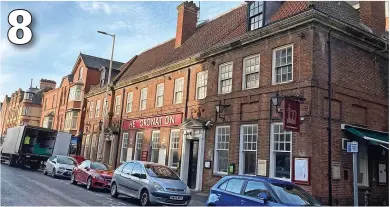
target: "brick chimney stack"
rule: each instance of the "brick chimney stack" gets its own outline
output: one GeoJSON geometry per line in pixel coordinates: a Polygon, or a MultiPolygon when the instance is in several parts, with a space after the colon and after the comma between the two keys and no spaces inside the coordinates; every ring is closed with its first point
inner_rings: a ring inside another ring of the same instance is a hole
{"type": "Polygon", "coordinates": [[[361,22],[365,24],[367,26],[371,28],[374,34],[380,37],[383,37],[386,27],[385,5],[385,1],[361,1],[359,2],[360,10],[360,14],[361,22]]]}
{"type": "Polygon", "coordinates": [[[193,1],[187,2],[189,1],[186,1],[182,3],[177,7],[178,12],[177,27],[175,44],[175,48],[177,48],[181,46],[186,40],[192,36],[196,30],[197,22],[197,17],[199,9],[193,1]]]}
{"type": "Polygon", "coordinates": [[[40,81],[40,89],[46,88],[51,89],[55,89],[56,85],[56,82],[52,80],[42,79],[40,81]]]}

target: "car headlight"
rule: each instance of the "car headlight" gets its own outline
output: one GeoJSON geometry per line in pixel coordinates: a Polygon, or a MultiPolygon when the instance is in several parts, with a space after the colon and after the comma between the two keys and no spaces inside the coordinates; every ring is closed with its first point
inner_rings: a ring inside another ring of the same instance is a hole
{"type": "Polygon", "coordinates": [[[94,178],[101,180],[105,180],[104,179],[101,175],[97,174],[96,175],[95,173],[94,178]]]}
{"type": "Polygon", "coordinates": [[[155,182],[153,182],[153,186],[154,186],[156,190],[160,191],[164,191],[164,188],[159,184],[155,182]]]}
{"type": "Polygon", "coordinates": [[[191,193],[191,191],[189,187],[187,185],[185,192],[189,194],[191,193]]]}
{"type": "Polygon", "coordinates": [[[63,167],[59,167],[60,170],[65,170],[65,168],[63,167]]]}

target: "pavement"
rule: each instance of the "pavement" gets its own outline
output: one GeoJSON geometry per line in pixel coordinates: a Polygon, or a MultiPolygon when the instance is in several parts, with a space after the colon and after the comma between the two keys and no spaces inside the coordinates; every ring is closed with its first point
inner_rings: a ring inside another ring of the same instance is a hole
{"type": "MultiPolygon", "coordinates": [[[[45,175],[40,171],[34,171],[27,169],[14,168],[7,165],[0,164],[1,206],[137,206],[139,205],[137,200],[123,196],[120,196],[116,199],[111,197],[109,191],[104,192],[99,190],[87,191],[84,185],[72,185],[68,179],[63,179],[59,178],[55,179],[45,175]]],[[[193,198],[190,203],[190,206],[204,206],[208,195],[201,193],[192,192],[192,196],[193,198]]]]}

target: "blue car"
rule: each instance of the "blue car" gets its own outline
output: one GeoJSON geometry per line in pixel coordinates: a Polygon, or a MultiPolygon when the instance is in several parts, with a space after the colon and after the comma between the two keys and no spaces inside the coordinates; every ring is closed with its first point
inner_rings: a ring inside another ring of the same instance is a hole
{"type": "Polygon", "coordinates": [[[321,204],[317,201],[300,187],[290,182],[265,177],[249,176],[225,176],[211,188],[209,197],[206,203],[207,206],[310,206],[319,205],[321,204]]]}

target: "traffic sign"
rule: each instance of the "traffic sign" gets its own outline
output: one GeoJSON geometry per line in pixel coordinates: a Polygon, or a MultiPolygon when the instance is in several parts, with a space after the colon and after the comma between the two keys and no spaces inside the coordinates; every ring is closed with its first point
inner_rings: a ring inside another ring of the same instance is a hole
{"type": "Polygon", "coordinates": [[[358,142],[347,142],[347,152],[358,152],[358,142]]]}

